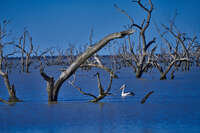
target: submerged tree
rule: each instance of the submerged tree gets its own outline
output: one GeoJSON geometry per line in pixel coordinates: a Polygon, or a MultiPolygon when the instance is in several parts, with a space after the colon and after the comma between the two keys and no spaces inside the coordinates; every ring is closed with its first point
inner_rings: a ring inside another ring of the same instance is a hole
{"type": "Polygon", "coordinates": [[[130,35],[134,33],[136,31],[129,29],[131,30],[127,30],[120,32],[113,33],[105,37],[94,45],[95,46],[90,47],[83,53],[78,57],[77,58],[71,65],[60,74],[59,78],[55,81],[53,77],[47,75],[44,71],[44,69],[40,69],[40,73],[43,78],[47,81],[47,87],[46,87],[48,94],[48,101],[57,101],[58,97],[59,91],[62,85],[67,79],[73,75],[78,68],[89,58],[101,49],[106,45],[112,40],[119,38],[122,38],[128,35],[130,35]]]}
{"type": "Polygon", "coordinates": [[[33,52],[33,50],[32,37],[31,37],[29,32],[26,30],[25,30],[23,34],[20,38],[19,40],[19,44],[15,46],[21,50],[21,66],[22,72],[26,71],[24,72],[29,73],[29,69],[31,64],[31,56],[33,52]],[[26,44],[26,41],[27,37],[29,41],[29,48],[26,44]]]}
{"type": "MultiPolygon", "coordinates": [[[[148,50],[153,43],[155,43],[155,38],[148,42],[146,38],[146,32],[149,26],[150,26],[152,14],[153,8],[153,4],[151,0],[148,0],[149,8],[143,4],[141,0],[136,0],[138,1],[131,1],[138,4],[137,5],[147,13],[147,17],[145,18],[144,19],[141,24],[136,24],[133,18],[127,14],[125,10],[120,9],[117,5],[114,5],[121,13],[127,16],[131,23],[129,27],[137,29],[138,33],[139,31],[138,43],[138,47],[140,47],[139,53],[134,51],[133,47],[135,46],[134,42],[131,42],[130,36],[128,36],[129,50],[125,52],[129,52],[127,53],[129,54],[125,53],[121,54],[122,58],[133,68],[136,73],[136,77],[139,78],[141,78],[142,74],[146,71],[151,64],[149,61],[148,56],[148,50]],[[127,54],[129,57],[127,59],[127,54]]],[[[156,47],[155,46],[152,50],[154,49],[154,51],[156,47]]]]}
{"type": "Polygon", "coordinates": [[[200,46],[198,45],[196,46],[195,47],[195,52],[193,54],[195,58],[196,66],[200,66],[200,46]]]}
{"type": "Polygon", "coordinates": [[[157,31],[163,43],[166,44],[168,51],[164,54],[154,55],[153,65],[159,70],[160,74],[160,79],[162,80],[167,79],[167,75],[171,70],[171,79],[175,78],[174,77],[174,73],[184,62],[186,68],[189,69],[189,65],[192,60],[191,56],[192,54],[192,50],[195,40],[197,39],[195,35],[193,38],[191,38],[186,36],[186,33],[181,33],[177,28],[175,24],[176,13],[175,15],[171,21],[170,22],[169,26],[163,25],[161,26],[165,29],[164,30],[161,34],[161,32],[157,25],[155,24],[157,31]],[[170,39],[167,39],[167,36],[170,36],[170,39]],[[172,71],[171,69],[174,67],[174,68],[172,71]]]}
{"type": "MultiPolygon", "coordinates": [[[[19,101],[19,100],[16,95],[16,91],[13,83],[12,86],[10,83],[8,71],[7,67],[6,63],[7,65],[7,57],[10,56],[14,55],[15,53],[15,51],[7,54],[4,54],[4,50],[3,49],[8,45],[13,45],[14,43],[14,41],[11,41],[7,42],[7,39],[4,39],[8,37],[8,35],[9,35],[7,30],[6,27],[9,22],[10,21],[4,20],[2,25],[0,22],[0,74],[2,77],[4,81],[4,83],[7,88],[9,96],[9,102],[15,102],[19,101]]],[[[2,99],[1,101],[3,101],[2,99]]]]}

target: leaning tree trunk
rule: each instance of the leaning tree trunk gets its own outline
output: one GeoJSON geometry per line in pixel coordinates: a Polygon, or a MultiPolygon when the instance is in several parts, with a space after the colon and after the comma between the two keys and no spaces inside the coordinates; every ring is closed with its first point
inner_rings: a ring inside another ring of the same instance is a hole
{"type": "Polygon", "coordinates": [[[136,31],[134,30],[126,30],[121,32],[113,33],[107,36],[101,40],[92,47],[89,48],[73,62],[66,70],[62,72],[59,78],[54,82],[54,78],[52,77],[50,77],[43,73],[45,72],[43,71],[40,72],[42,76],[47,82],[47,90],[49,94],[50,92],[49,96],[50,100],[49,98],[48,101],[57,101],[58,97],[59,91],[63,83],[81,66],[84,62],[98,51],[108,44],[110,41],[118,38],[122,38],[126,36],[126,35],[130,35],[134,33],[136,31]],[[52,80],[48,80],[51,78],[52,78],[52,80]]]}
{"type": "Polygon", "coordinates": [[[2,72],[0,69],[0,75],[3,77],[6,88],[7,86],[9,97],[9,102],[16,102],[21,101],[17,98],[15,89],[14,85],[10,85],[9,76],[8,78],[8,73],[6,72],[2,72]]]}

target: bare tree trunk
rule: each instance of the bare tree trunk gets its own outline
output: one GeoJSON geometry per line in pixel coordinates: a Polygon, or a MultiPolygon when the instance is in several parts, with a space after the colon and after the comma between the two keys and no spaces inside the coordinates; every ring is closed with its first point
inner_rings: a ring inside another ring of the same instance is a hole
{"type": "MultiPolygon", "coordinates": [[[[9,42],[3,42],[3,38],[8,36],[7,30],[6,29],[6,25],[10,22],[6,20],[4,21],[3,22],[3,26],[1,29],[1,22],[0,25],[0,74],[3,78],[4,79],[4,83],[7,88],[9,96],[9,102],[18,102],[19,100],[16,96],[16,92],[14,86],[15,85],[10,85],[10,83],[7,70],[7,59],[9,55],[14,55],[15,52],[11,53],[10,53],[6,55],[3,54],[3,48],[7,45],[13,44],[14,43],[13,41],[9,42]],[[2,69],[3,63],[4,61],[5,67],[6,72],[3,72],[3,67],[2,69]]],[[[0,100],[3,101],[4,103],[4,100],[0,100]]],[[[8,40],[8,38],[5,39],[8,40]]]]}
{"type": "Polygon", "coordinates": [[[49,78],[44,78],[47,77],[43,75],[42,71],[40,72],[43,78],[47,81],[47,90],[51,90],[51,92],[53,96],[54,97],[48,100],[51,101],[57,101],[58,97],[58,94],[60,89],[62,85],[84,62],[98,51],[101,49],[112,40],[119,38],[122,38],[127,35],[133,34],[136,31],[132,30],[128,30],[124,31],[111,34],[107,36],[94,45],[94,46],[89,48],[73,62],[66,70],[62,72],[59,78],[54,82],[54,80],[49,80],[49,78]],[[50,89],[48,86],[51,86],[50,89]]]}
{"type": "Polygon", "coordinates": [[[47,81],[47,85],[46,89],[48,94],[48,101],[50,102],[51,101],[55,101],[54,98],[53,92],[54,86],[54,78],[53,77],[49,77],[46,73],[45,74],[42,67],[40,70],[41,77],[42,76],[44,79],[45,80],[47,81]]]}
{"type": "Polygon", "coordinates": [[[24,69],[27,74],[29,72],[29,68],[31,63],[31,55],[33,51],[32,37],[30,35],[28,31],[24,31],[24,33],[22,37],[20,37],[19,42],[19,44],[18,45],[14,45],[21,50],[21,62],[22,72],[24,72],[24,69]],[[26,35],[28,35],[28,36],[30,47],[28,52],[25,48],[26,40],[26,35]],[[23,40],[23,44],[21,44],[22,38],[23,40]],[[23,56],[26,55],[26,57],[23,56]],[[24,59],[25,57],[25,61],[24,59]]]}
{"type": "Polygon", "coordinates": [[[30,61],[29,63],[30,58],[31,57],[27,56],[25,62],[26,69],[26,73],[29,73],[29,71],[30,61]]]}
{"type": "Polygon", "coordinates": [[[24,66],[25,68],[24,64],[25,66],[24,56],[24,52],[26,40],[25,41],[26,35],[25,31],[22,37],[20,37],[19,44],[19,46],[24,50],[21,50],[21,67],[23,73],[24,71],[24,66]],[[21,44],[21,40],[23,39],[23,44],[21,44]]]}
{"type": "Polygon", "coordinates": [[[9,76],[8,78],[8,73],[6,72],[2,72],[0,69],[0,75],[3,77],[4,81],[5,84],[8,90],[9,98],[9,102],[17,102],[20,100],[16,97],[16,93],[14,85],[10,85],[9,76]]]}
{"type": "Polygon", "coordinates": [[[138,66],[136,70],[136,78],[141,78],[141,77],[143,73],[143,71],[142,66],[138,66]]]}

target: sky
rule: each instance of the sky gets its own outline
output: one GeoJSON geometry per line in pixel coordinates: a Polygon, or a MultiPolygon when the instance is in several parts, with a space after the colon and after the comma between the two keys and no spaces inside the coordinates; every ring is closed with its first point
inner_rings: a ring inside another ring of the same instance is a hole
{"type": "MultiPolygon", "coordinates": [[[[66,48],[69,43],[76,46],[76,47],[84,45],[89,42],[89,37],[91,29],[93,29],[93,38],[94,42],[99,40],[106,35],[114,32],[118,32],[124,30],[124,25],[129,23],[127,17],[118,12],[114,7],[113,4],[117,4],[121,8],[127,11],[128,14],[134,18],[136,22],[141,21],[145,14],[141,9],[129,0],[0,0],[0,22],[6,19],[11,21],[8,27],[12,32],[12,38],[17,39],[23,32],[24,28],[28,29],[30,33],[33,38],[33,44],[40,46],[43,50],[44,48],[53,47],[66,48]]],[[[154,4],[154,9],[152,19],[153,22],[159,23],[168,23],[168,21],[173,15],[175,10],[179,11],[178,12],[177,21],[178,28],[182,30],[199,36],[200,30],[200,7],[199,9],[200,1],[198,0],[151,0],[154,4]]],[[[150,29],[149,39],[154,35],[151,35],[151,26],[150,29]]]]}

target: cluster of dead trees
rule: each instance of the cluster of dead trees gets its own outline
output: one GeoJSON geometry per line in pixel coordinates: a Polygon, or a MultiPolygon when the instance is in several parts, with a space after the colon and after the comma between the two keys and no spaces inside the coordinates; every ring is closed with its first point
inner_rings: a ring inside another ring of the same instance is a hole
{"type": "Polygon", "coordinates": [[[146,17],[140,24],[136,24],[134,20],[126,11],[121,9],[116,5],[115,6],[121,13],[128,17],[131,23],[127,26],[136,29],[136,33],[137,37],[135,36],[128,36],[125,40],[123,44],[118,53],[118,57],[120,57],[122,61],[132,68],[137,78],[141,78],[144,73],[150,71],[155,67],[160,73],[160,80],[167,79],[167,74],[171,71],[171,79],[175,78],[174,77],[174,72],[181,68],[188,71],[194,62],[199,66],[199,43],[196,36],[192,36],[192,37],[185,33],[180,31],[176,25],[175,21],[177,14],[175,13],[174,17],[169,21],[169,25],[161,24],[161,29],[155,22],[154,25],[156,31],[157,31],[158,37],[154,37],[149,41],[147,41],[146,33],[151,23],[152,14],[154,7],[152,1],[148,0],[148,4],[143,4],[141,0],[133,1],[139,5],[139,7],[143,9],[146,17]],[[161,51],[157,51],[158,47],[160,47],[161,51]],[[159,46],[156,40],[159,40],[159,46]]]}
{"type": "MultiPolygon", "coordinates": [[[[105,90],[101,87],[100,77],[98,73],[97,74],[99,84],[98,86],[100,90],[99,95],[97,97],[93,95],[94,99],[92,102],[96,102],[102,99],[107,95],[108,95],[111,88],[112,80],[116,76],[112,70],[104,66],[101,62],[96,53],[109,43],[111,41],[115,39],[122,38],[126,37],[125,36],[133,34],[135,32],[133,29],[129,29],[124,31],[113,33],[106,36],[103,39],[89,47],[82,53],[79,53],[79,55],[73,55],[69,56],[69,58],[71,62],[67,67],[67,68],[63,70],[58,78],[56,79],[55,80],[53,76],[49,76],[46,72],[45,74],[45,66],[44,64],[47,60],[45,54],[51,52],[51,49],[48,49],[39,53],[39,50],[37,49],[34,50],[34,46],[32,42],[32,38],[27,30],[25,30],[23,34],[20,38],[18,44],[15,44],[15,42],[4,42],[2,38],[7,36],[7,32],[4,32],[4,28],[3,26],[3,30],[0,30],[0,42],[1,42],[0,46],[1,57],[0,61],[2,66],[3,63],[7,62],[7,61],[3,52],[3,48],[8,44],[10,44],[14,46],[20,50],[21,56],[21,68],[22,72],[30,72],[29,69],[34,58],[39,62],[40,68],[40,73],[43,78],[47,83],[46,89],[48,94],[48,101],[52,102],[53,101],[57,101],[59,92],[61,87],[65,81],[69,79],[76,71],[78,68],[83,67],[95,67],[103,69],[108,72],[110,73],[110,82],[109,87],[105,90]],[[95,62],[91,62],[90,59],[92,55],[95,60],[95,62]],[[26,44],[27,40],[29,40],[29,48],[26,44]],[[31,55],[33,54],[34,52],[36,56],[31,55]],[[28,47],[26,50],[26,46],[28,47]]],[[[6,65],[0,69],[0,74],[3,78],[6,86],[8,90],[9,96],[12,99],[16,99],[12,101],[18,101],[18,98],[16,96],[16,91],[14,87],[14,85],[10,85],[9,76],[6,65]]],[[[62,56],[55,57],[59,59],[59,61],[63,61],[62,58],[65,57],[61,55],[62,56]]],[[[84,94],[86,94],[80,89],[78,90],[84,94]]],[[[14,53],[8,55],[13,55],[18,52],[17,51],[14,53]]],[[[73,54],[71,49],[69,53],[73,54]]],[[[4,26],[6,22],[4,22],[3,25],[4,26]]],[[[6,100],[2,100],[0,101],[4,101],[6,100]]],[[[75,84],[70,83],[73,85],[75,84]]],[[[7,54],[6,57],[8,56],[7,54]]]]}
{"type": "MultiPolygon", "coordinates": [[[[126,26],[127,30],[110,34],[106,36],[98,42],[94,43],[92,41],[92,34],[90,37],[90,45],[78,50],[72,45],[65,50],[57,48],[49,48],[42,51],[33,44],[33,40],[29,31],[26,28],[21,36],[20,36],[18,41],[8,41],[9,32],[5,29],[9,21],[4,21],[0,25],[0,74],[3,79],[9,94],[10,100],[8,101],[20,101],[17,97],[15,87],[9,82],[9,72],[8,70],[9,62],[8,58],[11,56],[20,58],[20,71],[23,72],[30,73],[32,64],[37,63],[40,73],[40,74],[47,84],[46,87],[49,102],[54,102],[58,100],[58,96],[63,83],[67,80],[73,87],[78,89],[81,94],[93,97],[92,102],[97,102],[110,94],[113,78],[118,78],[115,73],[116,69],[119,69],[124,66],[131,67],[137,78],[141,78],[144,73],[156,69],[160,74],[160,79],[167,79],[167,74],[171,72],[171,78],[174,79],[174,73],[180,69],[189,70],[194,63],[199,67],[200,53],[200,47],[196,36],[191,37],[178,29],[175,23],[176,14],[170,21],[169,25],[162,24],[161,27],[154,23],[155,30],[157,31],[157,35],[149,40],[147,38],[147,32],[151,32],[148,29],[152,23],[152,13],[154,9],[154,6],[151,0],[147,0],[145,4],[142,0],[132,1],[132,2],[140,7],[145,13],[143,21],[139,24],[135,23],[135,20],[127,12],[116,5],[113,6],[130,20],[130,24],[126,26]],[[103,88],[100,78],[100,72],[96,74],[98,83],[99,95],[97,96],[91,93],[86,92],[75,84],[75,73],[78,68],[89,69],[94,67],[105,70],[110,76],[110,81],[106,89],[103,88]],[[100,56],[97,55],[97,52],[107,45],[110,43],[108,42],[122,37],[125,40],[113,43],[113,45],[118,45],[118,53],[110,56],[112,60],[110,63],[111,67],[106,66],[103,62],[100,56]],[[53,65],[60,65],[65,66],[62,70],[59,77],[56,79],[45,72],[45,66],[50,66],[53,65]],[[13,48],[12,52],[4,53],[4,48],[10,46],[13,48]],[[74,80],[70,81],[68,79],[74,75],[74,80]],[[158,44],[157,40],[161,40],[158,44]],[[161,50],[158,50],[159,46],[161,50]]],[[[6,101],[0,98],[0,101],[6,102],[6,101]]]]}

